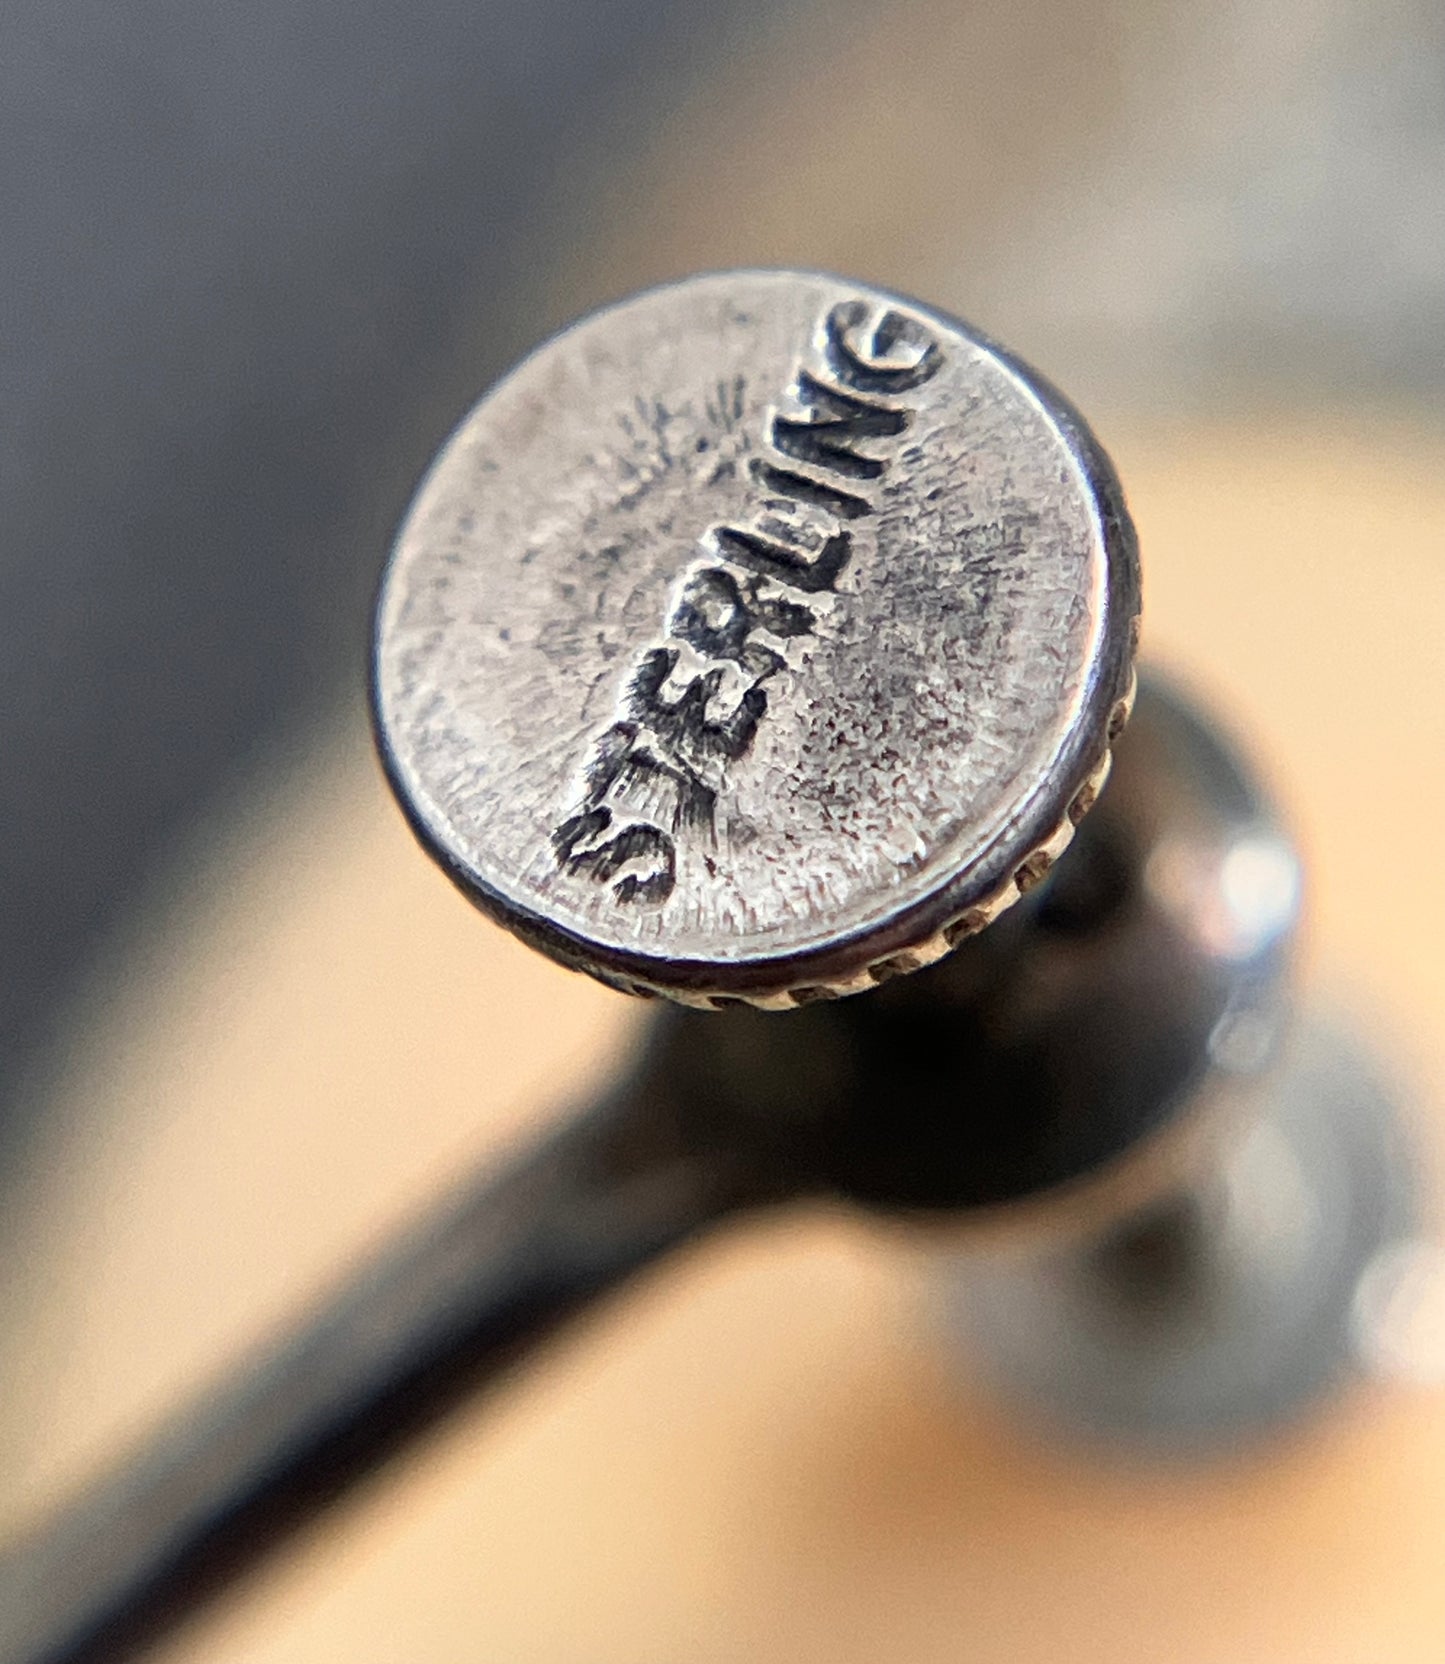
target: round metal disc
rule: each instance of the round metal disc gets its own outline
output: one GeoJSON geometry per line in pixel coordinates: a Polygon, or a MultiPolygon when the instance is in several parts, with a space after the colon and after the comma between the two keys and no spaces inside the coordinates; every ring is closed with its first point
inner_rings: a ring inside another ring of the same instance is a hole
{"type": "Polygon", "coordinates": [[[1081,421],[1044,382],[962,324],[914,302],[833,276],[747,271],[691,278],[600,311],[544,344],[479,402],[441,451],[402,527],[377,606],[374,676],[376,725],[392,782],[418,833],[457,881],[496,918],[554,956],[618,984],[686,999],[784,1004],[857,988],[935,958],[1041,876],[1102,779],[1111,731],[1126,714],[1139,600],[1135,545],[1116,478],[1081,421]]]}

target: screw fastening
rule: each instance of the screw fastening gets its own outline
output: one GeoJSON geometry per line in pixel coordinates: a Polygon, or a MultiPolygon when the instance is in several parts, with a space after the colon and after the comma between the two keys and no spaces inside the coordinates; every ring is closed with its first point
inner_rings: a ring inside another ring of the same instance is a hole
{"type": "MultiPolygon", "coordinates": [[[[1139,581],[1134,536],[1113,471],[1080,419],[1040,378],[957,321],[902,297],[833,277],[778,271],[696,277],[597,313],[540,348],[475,407],[438,457],[402,529],[379,596],[372,673],[376,732],[390,777],[417,832],[458,883],[492,915],[550,955],[618,986],[699,1006],[811,1007],[789,1017],[668,1010],[635,1068],[602,1103],[499,1172],[483,1172],[322,1304],[258,1366],[242,1370],[0,1560],[0,1660],[10,1664],[115,1664],[148,1644],[461,1397],[492,1381],[581,1307],[721,1218],[804,1195],[829,1194],[892,1210],[983,1207],[1090,1172],[1167,1116],[1219,1004],[1212,970],[1189,961],[1170,980],[1165,1048],[1136,1045],[1133,980],[1099,975],[1090,1007],[1099,1043],[1076,1057],[1077,1011],[1038,997],[1058,926],[1024,908],[938,969],[846,1006],[814,1005],[936,961],[1044,877],[1098,791],[1133,693],[1139,581]],[[1118,1102],[1116,1049],[1128,1049],[1138,1090],[1118,1102]]],[[[1074,934],[1099,906],[1073,896],[1074,934]]]]}
{"type": "Polygon", "coordinates": [[[700,1004],[734,1000],[784,1008],[928,964],[985,924],[1046,872],[1099,787],[1131,696],[1139,585],[1135,542],[1114,472],[1077,415],[1042,379],[959,322],[910,300],[835,277],[783,271],[698,276],[600,311],[545,343],[476,405],[435,462],[401,531],[378,603],[374,667],[375,722],[393,785],[419,835],[461,887],[494,917],[549,954],[616,985],[700,1004]]]}

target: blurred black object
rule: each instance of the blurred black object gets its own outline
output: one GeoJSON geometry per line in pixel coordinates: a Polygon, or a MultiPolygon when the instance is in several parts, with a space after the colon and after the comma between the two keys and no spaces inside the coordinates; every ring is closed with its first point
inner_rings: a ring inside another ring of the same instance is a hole
{"type": "Polygon", "coordinates": [[[513,327],[511,307],[581,233],[587,204],[569,162],[597,172],[651,126],[741,24],[770,10],[756,0],[678,7],[661,0],[346,0],[264,0],[241,8],[183,0],[14,0],[0,29],[0,761],[0,1137],[18,1130],[8,1099],[87,954],[175,835],[237,763],[285,724],[323,706],[362,662],[367,603],[392,525],[439,431],[539,329],[535,310],[513,327]]]}

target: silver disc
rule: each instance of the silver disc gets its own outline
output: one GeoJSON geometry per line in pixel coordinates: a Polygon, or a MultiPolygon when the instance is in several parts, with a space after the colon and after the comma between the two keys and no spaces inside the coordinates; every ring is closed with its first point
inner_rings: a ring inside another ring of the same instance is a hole
{"type": "Polygon", "coordinates": [[[858,988],[936,957],[1039,878],[1095,792],[1130,694],[1139,597],[1135,544],[1115,475],[1078,416],[1038,377],[960,323],[912,301],[834,276],[748,271],[691,278],[596,313],[544,344],[480,400],[440,452],[402,527],[377,606],[374,675],[376,724],[391,780],[419,835],[472,898],[544,951],[617,984],[685,999],[785,1004],[858,988]]]}

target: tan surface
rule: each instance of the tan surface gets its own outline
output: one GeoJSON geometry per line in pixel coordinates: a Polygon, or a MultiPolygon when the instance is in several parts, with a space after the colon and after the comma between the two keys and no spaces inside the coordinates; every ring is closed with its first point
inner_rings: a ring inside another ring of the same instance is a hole
{"type": "MultiPolygon", "coordinates": [[[[469,1659],[708,1659],[1435,1660],[1445,1642],[1445,1400],[1422,1390],[1375,1389],[1276,1447],[1193,1473],[1130,1472],[1046,1448],[971,1391],[926,1299],[928,1279],[909,1245],[846,1220],[810,1218],[739,1231],[675,1266],[573,1339],[496,1407],[478,1406],[172,1652],[212,1664],[469,1659]]],[[[540,1112],[543,1086],[583,1076],[633,1007],[534,960],[478,921],[413,849],[353,733],[333,759],[198,875],[211,897],[134,955],[146,972],[98,1023],[62,1094],[70,1120],[50,1203],[30,1242],[46,1305],[24,1346],[29,1395],[6,1431],[37,1495],[107,1437],[150,1412],[465,1159],[540,1112]],[[103,1142],[85,1111],[100,1101],[114,1120],[103,1142]]],[[[1445,577],[1440,566],[1445,499],[1426,452],[1361,450],[1338,436],[1258,434],[1165,452],[1120,446],[1149,555],[1149,644],[1174,663],[1202,668],[1275,772],[1311,847],[1317,894],[1314,965],[1388,1018],[1428,1102],[1445,1103],[1441,871],[1429,848],[1445,799],[1445,577]],[[1280,560],[1287,539],[1309,560],[1280,560]]]]}

